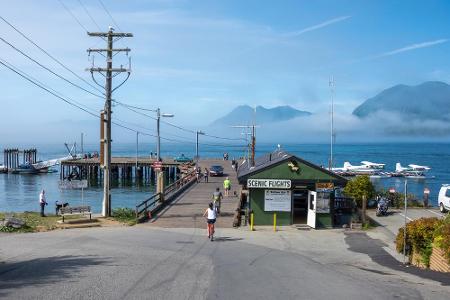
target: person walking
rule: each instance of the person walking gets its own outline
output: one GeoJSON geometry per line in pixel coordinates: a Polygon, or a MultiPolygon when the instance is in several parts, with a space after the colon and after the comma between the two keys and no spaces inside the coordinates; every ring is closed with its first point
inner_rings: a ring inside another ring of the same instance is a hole
{"type": "Polygon", "coordinates": [[[39,197],[40,209],[41,207],[40,213],[41,217],[46,217],[44,213],[45,207],[48,203],[46,202],[45,191],[44,189],[43,189],[40,194],[39,197]]]}
{"type": "Polygon", "coordinates": [[[209,171],[205,166],[204,175],[204,182],[207,183],[208,183],[209,177],[209,171]]]}
{"type": "Polygon", "coordinates": [[[229,192],[231,188],[231,180],[230,182],[229,177],[226,177],[225,181],[224,179],[223,185],[225,192],[225,196],[227,197],[229,196],[229,192]]]}
{"type": "Polygon", "coordinates": [[[215,192],[214,192],[212,197],[214,206],[217,212],[217,214],[220,214],[221,203],[223,196],[221,192],[219,187],[217,187],[215,192]]]}
{"type": "Polygon", "coordinates": [[[196,175],[197,183],[200,183],[201,170],[200,167],[197,166],[196,169],[196,175]]]}
{"type": "Polygon", "coordinates": [[[210,202],[207,209],[205,211],[203,215],[203,217],[206,217],[207,219],[207,229],[208,237],[212,242],[214,238],[213,238],[215,230],[215,226],[214,225],[216,221],[217,215],[216,211],[212,202],[210,202]]]}

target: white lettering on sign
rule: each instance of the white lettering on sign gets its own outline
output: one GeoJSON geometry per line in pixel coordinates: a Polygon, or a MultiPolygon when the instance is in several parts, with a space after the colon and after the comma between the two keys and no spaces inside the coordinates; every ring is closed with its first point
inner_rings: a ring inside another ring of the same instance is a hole
{"type": "Polygon", "coordinates": [[[291,210],[291,191],[289,190],[266,190],[265,192],[264,211],[275,211],[282,212],[280,211],[290,212],[291,210]]]}
{"type": "Polygon", "coordinates": [[[291,187],[291,180],[277,179],[248,179],[247,182],[247,188],[252,188],[283,189],[290,189],[291,187]]]}

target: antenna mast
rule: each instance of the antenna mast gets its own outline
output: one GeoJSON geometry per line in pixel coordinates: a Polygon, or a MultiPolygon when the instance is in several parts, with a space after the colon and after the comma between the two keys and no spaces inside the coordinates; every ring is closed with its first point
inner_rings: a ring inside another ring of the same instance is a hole
{"type": "Polygon", "coordinates": [[[333,76],[331,76],[329,81],[329,85],[331,92],[331,100],[330,119],[331,122],[330,127],[330,153],[329,166],[329,170],[331,171],[333,167],[333,152],[334,136],[335,138],[334,131],[334,94],[335,84],[333,76]]]}

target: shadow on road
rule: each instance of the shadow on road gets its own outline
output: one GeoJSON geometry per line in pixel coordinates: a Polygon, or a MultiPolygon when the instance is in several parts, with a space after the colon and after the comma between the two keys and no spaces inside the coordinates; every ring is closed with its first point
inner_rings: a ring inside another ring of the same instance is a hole
{"type": "Polygon", "coordinates": [[[224,236],[220,237],[215,237],[214,240],[215,242],[219,242],[234,241],[239,241],[244,239],[240,238],[235,238],[224,236]]]}
{"type": "Polygon", "coordinates": [[[0,298],[6,296],[9,292],[22,287],[55,283],[65,279],[78,276],[82,269],[90,266],[104,264],[110,262],[106,259],[93,256],[57,256],[55,257],[38,258],[24,261],[12,262],[6,262],[0,263],[0,298]]]}
{"type": "Polygon", "coordinates": [[[366,254],[376,263],[390,269],[403,272],[439,282],[446,286],[450,286],[450,277],[447,273],[443,273],[430,270],[421,269],[413,266],[406,267],[389,254],[383,247],[388,246],[383,241],[370,238],[365,232],[345,232],[345,239],[350,251],[366,254]]]}

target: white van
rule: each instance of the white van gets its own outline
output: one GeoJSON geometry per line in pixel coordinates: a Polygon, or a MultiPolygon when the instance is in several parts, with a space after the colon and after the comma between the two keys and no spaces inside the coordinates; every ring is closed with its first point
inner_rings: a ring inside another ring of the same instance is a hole
{"type": "Polygon", "coordinates": [[[446,211],[450,210],[450,185],[448,184],[443,184],[440,190],[438,198],[438,202],[440,211],[443,213],[448,212],[446,211]]]}

